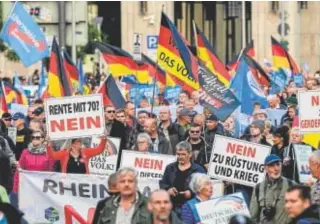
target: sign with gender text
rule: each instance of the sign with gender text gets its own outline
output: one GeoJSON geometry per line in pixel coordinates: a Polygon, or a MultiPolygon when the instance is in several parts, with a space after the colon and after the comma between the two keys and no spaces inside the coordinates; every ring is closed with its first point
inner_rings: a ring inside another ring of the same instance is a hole
{"type": "Polygon", "coordinates": [[[199,223],[206,224],[211,224],[215,223],[224,224],[228,224],[230,219],[234,215],[244,215],[250,217],[250,213],[247,206],[242,193],[237,193],[229,195],[209,200],[196,204],[196,208],[198,215],[197,219],[199,219],[199,223]]]}
{"type": "Polygon", "coordinates": [[[270,154],[271,147],[240,140],[222,136],[216,135],[212,149],[212,153],[209,166],[208,175],[214,178],[230,182],[244,185],[254,187],[258,183],[263,181],[265,177],[264,166],[264,161],[266,157],[270,154]]]}
{"type": "MultiPolygon", "coordinates": [[[[88,166],[90,175],[91,174],[110,175],[113,173],[116,172],[116,168],[119,149],[120,147],[120,143],[121,139],[108,137],[104,152],[94,157],[90,158],[88,166]]],[[[97,136],[93,136],[91,142],[91,147],[94,148],[98,147],[100,143],[101,139],[97,136]]]]}
{"type": "Polygon", "coordinates": [[[64,97],[60,98],[51,98],[47,99],[45,103],[46,119],[47,130],[49,137],[53,140],[63,139],[78,138],[86,137],[96,135],[100,135],[104,133],[105,127],[102,96],[103,95],[97,94],[93,95],[81,96],[64,97]]]}
{"type": "Polygon", "coordinates": [[[294,172],[298,172],[299,176],[299,182],[302,183],[308,183],[308,181],[312,180],[311,169],[310,171],[309,162],[309,156],[310,156],[312,152],[312,147],[309,145],[305,145],[295,144],[293,145],[295,156],[295,158],[297,162],[297,170],[291,171],[294,172]]]}
{"type": "Polygon", "coordinates": [[[176,156],[167,155],[151,153],[146,152],[146,153],[134,151],[127,150],[123,150],[121,160],[120,167],[131,167],[135,169],[138,173],[138,178],[143,179],[141,178],[161,179],[168,164],[172,163],[176,161],[176,156]]]}
{"type": "MultiPolygon", "coordinates": [[[[44,223],[67,224],[85,224],[92,223],[93,216],[97,203],[108,196],[107,188],[108,176],[102,175],[94,175],[72,174],[45,172],[23,171],[19,170],[19,208],[25,214],[24,216],[28,223],[44,223]]],[[[138,179],[138,188],[141,193],[146,196],[150,196],[151,192],[159,188],[159,180],[147,179],[138,179]]]]}
{"type": "Polygon", "coordinates": [[[298,93],[299,113],[299,130],[301,133],[320,132],[320,91],[318,90],[313,90],[311,91],[299,91],[298,93]]]}

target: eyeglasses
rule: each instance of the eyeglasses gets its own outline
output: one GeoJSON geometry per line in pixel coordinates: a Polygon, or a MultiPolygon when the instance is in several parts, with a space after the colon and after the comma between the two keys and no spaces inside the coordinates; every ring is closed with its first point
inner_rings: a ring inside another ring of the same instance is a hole
{"type": "Polygon", "coordinates": [[[34,140],[40,140],[41,138],[41,136],[32,136],[31,139],[34,140]]]}
{"type": "Polygon", "coordinates": [[[115,113],[115,110],[111,110],[109,111],[105,111],[108,113],[115,113]]]}
{"type": "Polygon", "coordinates": [[[146,141],[137,141],[137,144],[141,144],[148,143],[146,141]]]}
{"type": "Polygon", "coordinates": [[[195,134],[200,133],[200,131],[190,131],[190,133],[195,134]]]}
{"type": "Polygon", "coordinates": [[[11,118],[7,118],[2,120],[6,121],[11,121],[13,119],[11,118]]]}

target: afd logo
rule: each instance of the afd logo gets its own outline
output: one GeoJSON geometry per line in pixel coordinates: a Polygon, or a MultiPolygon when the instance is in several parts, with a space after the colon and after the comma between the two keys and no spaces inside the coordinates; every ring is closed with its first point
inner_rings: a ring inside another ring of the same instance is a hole
{"type": "Polygon", "coordinates": [[[158,43],[158,35],[148,35],[147,38],[147,48],[150,49],[157,49],[158,43]]]}

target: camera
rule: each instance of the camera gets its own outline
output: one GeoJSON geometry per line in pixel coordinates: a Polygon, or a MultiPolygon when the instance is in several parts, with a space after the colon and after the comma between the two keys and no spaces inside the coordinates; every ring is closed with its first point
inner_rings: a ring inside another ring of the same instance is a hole
{"type": "Polygon", "coordinates": [[[269,220],[271,220],[275,215],[276,211],[275,207],[271,206],[267,206],[263,211],[263,215],[269,220]]]}

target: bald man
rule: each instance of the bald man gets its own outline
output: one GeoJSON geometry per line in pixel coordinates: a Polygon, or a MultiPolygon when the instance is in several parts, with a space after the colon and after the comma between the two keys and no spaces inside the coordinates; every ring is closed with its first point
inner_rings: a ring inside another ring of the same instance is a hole
{"type": "Polygon", "coordinates": [[[152,118],[148,118],[144,123],[144,131],[150,135],[153,145],[153,152],[156,153],[164,154],[173,155],[173,151],[168,140],[166,139],[165,135],[158,130],[157,123],[156,119],[152,118]]]}
{"type": "Polygon", "coordinates": [[[148,208],[151,213],[151,215],[148,223],[153,224],[183,224],[183,221],[179,219],[177,215],[172,210],[172,206],[173,208],[168,192],[164,190],[157,190],[152,193],[148,203],[148,208]]]}

